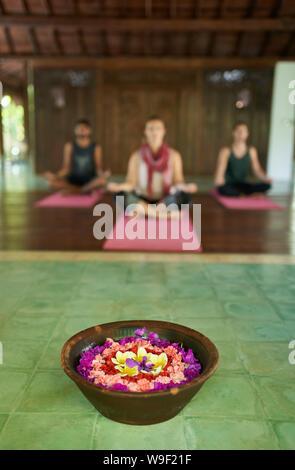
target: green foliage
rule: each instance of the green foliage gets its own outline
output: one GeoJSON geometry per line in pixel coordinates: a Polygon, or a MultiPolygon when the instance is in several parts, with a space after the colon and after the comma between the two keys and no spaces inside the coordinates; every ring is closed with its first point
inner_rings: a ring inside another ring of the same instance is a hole
{"type": "Polygon", "coordinates": [[[2,107],[2,122],[3,132],[4,154],[6,158],[12,158],[13,156],[11,152],[12,147],[23,141],[25,137],[24,128],[24,109],[22,105],[18,105],[11,99],[10,103],[6,107],[2,107]]]}

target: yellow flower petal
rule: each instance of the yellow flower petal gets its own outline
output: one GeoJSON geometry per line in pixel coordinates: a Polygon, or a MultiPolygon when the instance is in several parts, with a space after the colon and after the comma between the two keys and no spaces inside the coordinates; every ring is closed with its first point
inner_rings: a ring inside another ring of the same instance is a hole
{"type": "Polygon", "coordinates": [[[118,363],[124,363],[123,354],[121,351],[119,351],[117,352],[115,357],[118,363]]]}
{"type": "Polygon", "coordinates": [[[140,362],[142,362],[143,357],[146,356],[147,358],[148,354],[144,347],[139,347],[137,353],[137,360],[140,362]]]}
{"type": "Polygon", "coordinates": [[[157,375],[161,373],[162,371],[162,367],[160,366],[158,367],[154,367],[151,372],[153,375],[157,375]]]}
{"type": "Polygon", "coordinates": [[[116,364],[115,369],[117,369],[121,376],[132,376],[137,375],[139,371],[138,366],[132,367],[127,367],[126,362],[127,358],[130,358],[138,362],[142,362],[144,356],[147,358],[146,365],[153,364],[152,370],[150,371],[142,370],[143,373],[150,373],[155,376],[161,373],[167,364],[168,360],[166,353],[161,353],[160,355],[148,353],[144,347],[139,347],[136,355],[133,351],[128,351],[124,353],[118,351],[115,358],[112,358],[112,363],[116,364]]]}
{"type": "Polygon", "coordinates": [[[127,365],[125,368],[125,373],[129,376],[133,376],[138,374],[138,368],[137,366],[132,368],[129,368],[127,365]]]}
{"type": "Polygon", "coordinates": [[[164,368],[166,365],[168,361],[168,359],[166,353],[161,353],[158,357],[158,364],[162,366],[164,368]]]}
{"type": "Polygon", "coordinates": [[[158,360],[158,355],[151,353],[149,353],[149,357],[148,358],[149,362],[155,364],[158,360]]]}
{"type": "MultiPolygon", "coordinates": [[[[116,354],[115,358],[119,364],[125,364],[127,358],[132,358],[136,357],[135,353],[131,351],[128,351],[123,353],[120,351],[119,350],[116,354]]],[[[113,363],[114,362],[114,358],[112,358],[113,363]]]]}

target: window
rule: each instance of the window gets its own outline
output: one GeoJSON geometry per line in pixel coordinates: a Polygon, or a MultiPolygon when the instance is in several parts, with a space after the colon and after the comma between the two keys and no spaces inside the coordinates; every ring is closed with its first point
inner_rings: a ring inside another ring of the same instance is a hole
{"type": "Polygon", "coordinates": [[[21,104],[17,104],[10,95],[4,95],[1,101],[2,109],[2,116],[1,114],[2,121],[3,137],[4,155],[5,159],[12,160],[22,160],[25,156],[27,147],[24,140],[25,139],[24,124],[24,108],[21,104]]]}

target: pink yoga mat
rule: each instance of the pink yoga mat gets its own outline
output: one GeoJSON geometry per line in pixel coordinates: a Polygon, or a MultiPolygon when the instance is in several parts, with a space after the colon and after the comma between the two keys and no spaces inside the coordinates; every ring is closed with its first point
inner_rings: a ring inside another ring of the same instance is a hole
{"type": "Polygon", "coordinates": [[[198,241],[197,235],[194,230],[193,225],[188,213],[184,213],[182,216],[184,231],[183,229],[184,236],[182,235],[180,225],[180,219],[171,219],[167,220],[167,239],[160,239],[160,224],[165,221],[157,219],[148,219],[143,217],[137,220],[138,227],[133,230],[143,238],[129,239],[126,232],[127,225],[132,219],[127,216],[122,216],[114,227],[104,244],[103,250],[122,251],[169,252],[201,252],[202,248],[198,241]],[[155,235],[155,239],[148,238],[148,233],[155,235]],[[179,236],[175,239],[171,238],[171,235],[177,235],[179,231],[179,236]],[[184,244],[190,244],[189,248],[184,248],[184,244]],[[122,238],[117,238],[121,236],[122,238]]]}
{"type": "Polygon", "coordinates": [[[274,202],[263,195],[259,197],[242,197],[244,196],[236,197],[231,197],[223,196],[219,194],[216,188],[213,188],[210,192],[217,200],[219,202],[225,207],[229,209],[246,210],[283,210],[284,208],[280,205],[274,202]]]}
{"type": "Polygon", "coordinates": [[[91,207],[100,200],[104,192],[103,190],[98,190],[91,194],[79,194],[63,195],[59,192],[53,194],[35,203],[35,207],[47,207],[78,208],[91,207]]]}

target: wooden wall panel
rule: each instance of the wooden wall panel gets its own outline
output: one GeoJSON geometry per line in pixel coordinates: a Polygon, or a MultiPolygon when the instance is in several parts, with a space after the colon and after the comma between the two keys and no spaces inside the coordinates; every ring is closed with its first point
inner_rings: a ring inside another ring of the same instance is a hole
{"type": "Polygon", "coordinates": [[[180,92],[178,119],[177,134],[177,141],[175,146],[182,154],[184,165],[184,170],[186,174],[193,174],[197,173],[197,168],[198,162],[201,158],[200,145],[202,144],[198,138],[198,118],[199,112],[197,98],[198,90],[191,89],[187,89],[180,92]]]}
{"type": "Polygon", "coordinates": [[[244,69],[240,76],[236,73],[236,80],[233,79],[234,74],[224,76],[225,71],[209,71],[205,74],[202,97],[203,121],[202,127],[204,160],[204,164],[202,165],[201,174],[209,174],[215,166],[217,153],[219,148],[224,145],[230,145],[231,141],[232,127],[235,122],[239,120],[245,121],[248,125],[250,130],[249,144],[255,145],[258,149],[261,161],[263,166],[266,164],[272,89],[272,69],[258,69],[250,70],[244,69]],[[237,104],[248,92],[249,103],[242,108],[238,108],[237,104]]]}
{"type": "Polygon", "coordinates": [[[119,167],[118,156],[119,155],[117,141],[118,143],[118,134],[119,130],[118,126],[117,109],[117,94],[115,89],[106,87],[104,95],[103,108],[104,113],[103,118],[103,122],[101,123],[103,130],[103,157],[104,167],[110,169],[114,172],[114,168],[119,167]]]}
{"type": "Polygon", "coordinates": [[[62,165],[63,147],[65,142],[73,139],[73,127],[76,120],[80,118],[87,118],[92,122],[95,138],[97,133],[96,112],[95,71],[89,70],[79,71],[82,75],[77,75],[75,71],[71,70],[48,70],[44,69],[35,71],[34,81],[35,93],[35,138],[36,144],[35,167],[37,173],[41,173],[47,170],[56,171],[62,165]],[[58,107],[54,98],[58,94],[64,97],[64,106],[58,107]]]}
{"type": "Polygon", "coordinates": [[[129,156],[142,142],[144,122],[150,114],[159,114],[165,120],[167,127],[167,140],[170,145],[180,151],[183,157],[185,173],[189,176],[212,175],[214,171],[219,147],[230,144],[233,123],[239,119],[248,121],[251,132],[250,142],[257,146],[262,163],[265,167],[267,152],[272,83],[272,69],[204,69],[174,70],[164,66],[157,69],[131,69],[106,70],[94,68],[83,71],[89,73],[86,86],[72,86],[68,69],[36,69],[35,73],[36,169],[39,174],[47,169],[55,170],[61,165],[63,143],[72,138],[72,128],[76,118],[87,117],[92,121],[95,135],[103,148],[104,166],[111,169],[114,174],[125,174],[129,156]],[[57,86],[63,88],[65,94],[66,106],[57,110],[53,105],[51,89],[57,86]],[[247,89],[251,100],[248,105],[241,109],[236,107],[236,103],[247,89]]]}
{"type": "Polygon", "coordinates": [[[113,165],[113,172],[124,174],[126,171],[128,158],[132,152],[134,152],[138,147],[142,139],[142,133],[143,123],[145,119],[147,103],[146,90],[140,90],[124,89],[122,90],[118,90],[118,104],[117,102],[118,110],[118,150],[117,148],[118,156],[118,161],[117,165],[113,165]]]}
{"type": "Polygon", "coordinates": [[[148,115],[152,115],[155,114],[161,116],[166,124],[167,129],[167,133],[166,137],[167,141],[172,148],[178,145],[177,133],[178,122],[179,102],[180,94],[178,90],[172,89],[167,90],[161,89],[150,89],[148,95],[148,115]]]}

